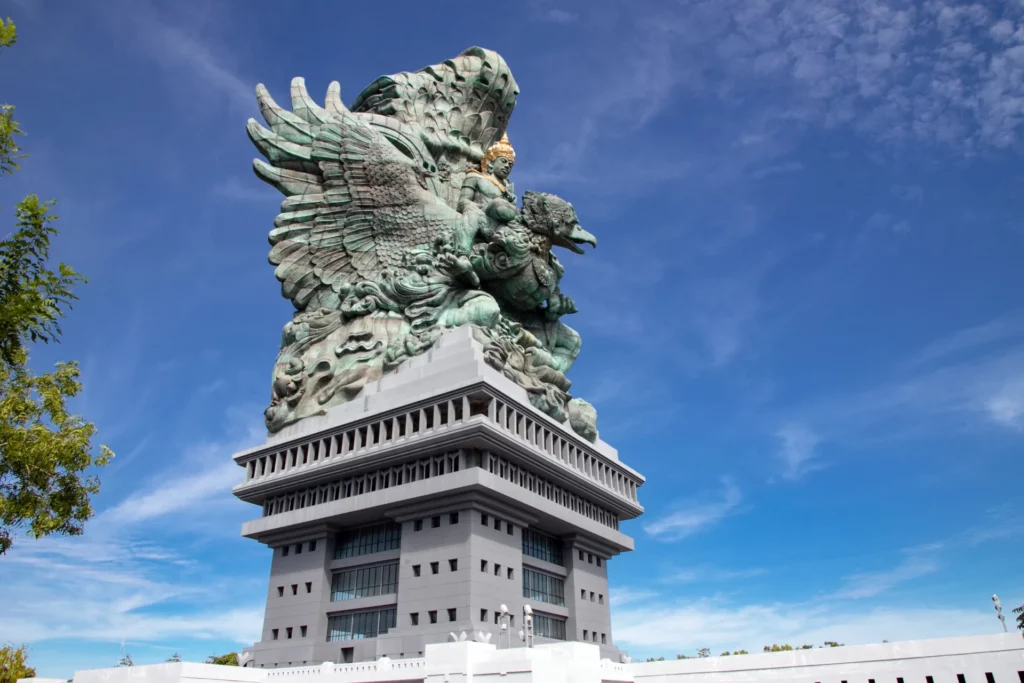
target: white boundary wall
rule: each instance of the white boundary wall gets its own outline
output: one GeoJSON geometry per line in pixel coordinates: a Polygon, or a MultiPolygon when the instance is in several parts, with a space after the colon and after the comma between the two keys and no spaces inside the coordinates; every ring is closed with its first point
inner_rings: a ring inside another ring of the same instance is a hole
{"type": "Polygon", "coordinates": [[[189,663],[174,663],[81,671],[76,673],[73,683],[474,683],[556,683],[901,683],[938,683],[1024,683],[1024,641],[1017,633],[735,656],[625,664],[601,660],[597,645],[571,642],[499,650],[491,644],[464,641],[426,646],[424,658],[394,660],[382,659],[374,662],[268,669],[189,663]]]}

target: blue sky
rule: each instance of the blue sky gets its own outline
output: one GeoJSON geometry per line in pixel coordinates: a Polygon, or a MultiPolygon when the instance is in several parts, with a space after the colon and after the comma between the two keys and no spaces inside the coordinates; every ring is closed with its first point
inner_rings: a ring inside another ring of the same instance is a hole
{"type": "Polygon", "coordinates": [[[1021,482],[1024,426],[1024,142],[1024,5],[1019,0],[972,4],[946,0],[761,0],[479,3],[309,3],[303,10],[275,2],[60,2],[21,0],[3,8],[20,26],[20,43],[0,56],[3,99],[16,105],[31,158],[0,186],[0,202],[8,209],[27,192],[58,198],[61,234],[54,251],[92,279],[66,326],[63,345],[34,352],[39,369],[65,357],[81,360],[86,390],[75,406],[116,452],[83,538],[20,542],[0,562],[0,639],[29,643],[40,675],[68,677],[77,669],[114,665],[123,637],[137,663],[161,661],[176,651],[189,660],[237,648],[258,638],[270,559],[266,548],[238,536],[240,523],[258,512],[229,495],[241,475],[229,456],[261,441],[261,417],[281,328],[291,313],[266,262],[267,237],[280,197],[252,176],[244,120],[258,114],[252,90],[259,81],[284,100],[291,77],[302,75],[313,94],[339,79],[346,103],[377,76],[440,62],[475,44],[495,49],[509,61],[522,92],[508,132],[517,150],[516,188],[555,192],[570,200],[601,246],[581,257],[566,254],[564,291],[577,300],[584,350],[571,375],[577,393],[597,404],[602,437],[649,480],[639,493],[648,513],[625,526],[638,550],[610,562],[615,639],[637,657],[782,643],[869,642],[997,631],[989,596],[997,591],[1007,607],[1024,602],[1021,482]]]}

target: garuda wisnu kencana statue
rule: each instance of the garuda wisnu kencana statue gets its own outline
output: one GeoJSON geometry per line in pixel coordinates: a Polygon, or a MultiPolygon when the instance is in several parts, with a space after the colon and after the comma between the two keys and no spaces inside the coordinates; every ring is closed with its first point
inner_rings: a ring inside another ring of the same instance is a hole
{"type": "Polygon", "coordinates": [[[509,175],[516,157],[505,131],[519,91],[506,62],[493,51],[473,47],[452,60],[414,72],[381,77],[362,92],[348,109],[342,102],[338,82],[330,84],[323,108],[311,99],[300,77],[291,84],[291,112],[277,105],[262,84],[257,87],[257,100],[270,131],[250,119],[247,133],[268,162],[254,160],[255,174],[286,195],[270,235],[270,257],[284,296],[292,301],[297,311],[284,330],[265,419],[270,432],[354,398],[362,388],[411,357],[426,351],[448,327],[469,326],[484,349],[487,362],[526,390],[533,405],[591,441],[597,438],[596,413],[588,403],[570,396],[566,374],[580,351],[580,336],[560,319],[577,311],[573,301],[558,289],[564,269],[551,249],[558,246],[583,254],[582,244],[596,245],[595,237],[581,228],[572,205],[551,194],[525,192],[520,209],[509,175]]]}

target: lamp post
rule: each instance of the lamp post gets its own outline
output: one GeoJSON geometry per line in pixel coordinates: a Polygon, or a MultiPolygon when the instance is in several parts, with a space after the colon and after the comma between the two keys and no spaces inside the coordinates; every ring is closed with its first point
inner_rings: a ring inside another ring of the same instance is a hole
{"type": "Polygon", "coordinates": [[[501,604],[499,620],[500,623],[498,637],[497,647],[499,650],[501,646],[502,634],[504,634],[506,638],[507,647],[511,649],[510,615],[508,608],[505,604],[501,604]]]}
{"type": "Polygon", "coordinates": [[[1004,616],[1002,610],[1001,603],[997,595],[993,595],[992,600],[994,604],[994,608],[997,614],[997,617],[1002,624],[1004,632],[1008,632],[1004,616]]]}
{"type": "Polygon", "coordinates": [[[523,619],[524,625],[523,631],[521,633],[521,638],[525,643],[528,648],[533,646],[534,643],[533,610],[527,603],[523,609],[524,615],[523,619]]]}

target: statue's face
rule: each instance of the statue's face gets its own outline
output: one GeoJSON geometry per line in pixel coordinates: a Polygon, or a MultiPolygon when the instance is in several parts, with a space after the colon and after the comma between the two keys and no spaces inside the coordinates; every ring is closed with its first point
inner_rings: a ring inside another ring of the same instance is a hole
{"type": "Polygon", "coordinates": [[[497,178],[503,180],[507,179],[511,171],[513,164],[510,160],[505,157],[497,157],[492,161],[491,168],[492,174],[497,178]]]}

